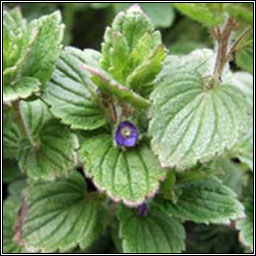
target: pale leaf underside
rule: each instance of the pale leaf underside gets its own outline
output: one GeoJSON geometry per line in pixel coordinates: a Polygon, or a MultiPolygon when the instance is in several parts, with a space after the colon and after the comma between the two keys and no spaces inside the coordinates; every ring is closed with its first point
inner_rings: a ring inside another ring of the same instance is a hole
{"type": "Polygon", "coordinates": [[[199,161],[204,162],[212,159],[218,155],[223,154],[226,149],[230,149],[236,144],[245,128],[247,119],[245,99],[240,91],[233,86],[222,84],[213,89],[204,89],[204,84],[203,79],[197,71],[193,70],[188,70],[184,69],[175,71],[164,79],[161,82],[152,94],[153,105],[152,114],[152,119],[150,123],[149,131],[153,138],[151,143],[153,150],[158,156],[163,167],[176,167],[181,170],[192,166],[199,161]]]}

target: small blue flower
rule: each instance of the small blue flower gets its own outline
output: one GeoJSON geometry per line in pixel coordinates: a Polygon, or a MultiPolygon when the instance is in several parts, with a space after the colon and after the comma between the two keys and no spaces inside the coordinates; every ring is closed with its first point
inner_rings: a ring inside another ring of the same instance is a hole
{"type": "Polygon", "coordinates": [[[148,213],[148,206],[145,204],[141,204],[143,205],[138,206],[137,211],[138,209],[138,215],[142,217],[146,217],[148,213]]]}
{"type": "Polygon", "coordinates": [[[134,147],[138,139],[138,133],[137,129],[135,125],[128,121],[124,121],[120,123],[115,133],[115,140],[118,145],[128,147],[134,147]]]}

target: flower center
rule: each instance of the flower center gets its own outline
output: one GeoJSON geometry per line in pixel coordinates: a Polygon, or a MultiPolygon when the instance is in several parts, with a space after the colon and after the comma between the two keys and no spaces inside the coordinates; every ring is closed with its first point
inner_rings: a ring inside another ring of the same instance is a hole
{"type": "Polygon", "coordinates": [[[121,133],[123,137],[128,138],[132,135],[132,130],[128,127],[124,127],[121,129],[121,133]]]}

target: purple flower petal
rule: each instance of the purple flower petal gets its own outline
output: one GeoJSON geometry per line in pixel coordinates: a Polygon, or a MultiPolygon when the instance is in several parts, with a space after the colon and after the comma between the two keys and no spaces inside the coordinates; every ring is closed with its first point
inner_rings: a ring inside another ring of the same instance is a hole
{"type": "Polygon", "coordinates": [[[146,217],[148,213],[148,206],[145,204],[140,205],[137,209],[138,209],[138,212],[139,216],[144,217],[146,217]]]}
{"type": "Polygon", "coordinates": [[[124,146],[129,147],[134,147],[136,143],[137,139],[134,137],[130,137],[132,138],[128,138],[124,140],[124,146]]]}
{"type": "Polygon", "coordinates": [[[120,123],[115,133],[115,140],[118,145],[123,146],[129,147],[133,147],[135,146],[138,139],[138,133],[137,129],[135,125],[128,121],[125,121],[120,123]]]}
{"type": "Polygon", "coordinates": [[[116,132],[115,135],[115,140],[118,145],[124,145],[124,139],[121,134],[120,132],[116,132]]]}

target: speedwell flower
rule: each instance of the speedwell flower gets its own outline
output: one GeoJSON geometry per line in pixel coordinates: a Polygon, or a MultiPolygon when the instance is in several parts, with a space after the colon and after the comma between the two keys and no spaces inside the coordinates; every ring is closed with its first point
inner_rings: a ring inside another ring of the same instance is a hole
{"type": "Polygon", "coordinates": [[[133,147],[135,146],[138,139],[138,131],[135,125],[128,121],[124,121],[120,123],[115,133],[115,140],[118,145],[128,147],[133,147]]]}

